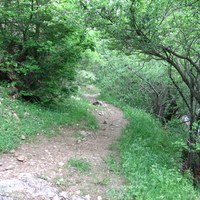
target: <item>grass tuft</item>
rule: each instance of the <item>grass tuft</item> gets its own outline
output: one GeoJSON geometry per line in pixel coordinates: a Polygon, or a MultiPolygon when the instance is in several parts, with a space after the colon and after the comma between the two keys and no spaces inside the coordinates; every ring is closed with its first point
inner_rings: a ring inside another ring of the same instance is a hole
{"type": "Polygon", "coordinates": [[[68,160],[68,164],[67,166],[72,168],[76,168],[75,169],[79,171],[77,172],[85,172],[90,170],[90,166],[89,162],[88,162],[83,159],[79,159],[73,158],[75,159],[70,159],[68,160]]]}

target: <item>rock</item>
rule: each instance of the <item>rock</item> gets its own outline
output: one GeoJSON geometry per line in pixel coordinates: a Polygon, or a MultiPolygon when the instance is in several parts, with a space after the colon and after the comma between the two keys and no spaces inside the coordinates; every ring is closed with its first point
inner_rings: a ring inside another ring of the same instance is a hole
{"type": "Polygon", "coordinates": [[[99,196],[98,195],[97,200],[102,200],[102,198],[103,197],[99,196]]]}
{"type": "Polygon", "coordinates": [[[60,195],[60,197],[62,197],[66,199],[69,199],[69,197],[67,193],[68,192],[62,192],[58,195],[60,195]]]}
{"type": "Polygon", "coordinates": [[[86,195],[85,198],[85,199],[90,200],[91,199],[90,195],[86,195]]]}
{"type": "Polygon", "coordinates": [[[11,150],[10,153],[13,154],[15,153],[15,150],[11,150]]]}
{"type": "Polygon", "coordinates": [[[21,135],[21,139],[24,140],[27,138],[23,135],[21,135]]]}
{"type": "Polygon", "coordinates": [[[104,120],[103,124],[107,124],[107,122],[108,121],[104,120]]]}
{"type": "Polygon", "coordinates": [[[80,134],[85,137],[88,135],[87,132],[83,131],[80,131],[80,134]]]}
{"type": "Polygon", "coordinates": [[[72,195],[71,198],[71,200],[88,200],[86,198],[78,196],[79,195],[72,195]]]}
{"type": "MultiPolygon", "coordinates": [[[[12,197],[13,193],[18,193],[20,196],[20,192],[21,194],[23,199],[46,199],[46,198],[55,200],[59,200],[61,199],[59,196],[59,191],[55,188],[51,186],[48,182],[42,179],[34,178],[22,178],[24,179],[19,179],[1,180],[0,183],[0,189],[10,196],[8,197],[12,197]]],[[[11,200],[11,198],[9,199],[4,199],[7,200],[11,200]]],[[[1,198],[1,194],[0,196],[1,198]]]]}
{"type": "Polygon", "coordinates": [[[98,114],[101,115],[105,115],[105,112],[101,111],[99,111],[98,114]]]}
{"type": "Polygon", "coordinates": [[[20,120],[17,114],[13,112],[12,113],[14,118],[18,121],[20,121],[20,120]]]}
{"type": "Polygon", "coordinates": [[[76,144],[80,144],[82,140],[79,139],[76,141],[78,143],[76,144]]]}
{"type": "Polygon", "coordinates": [[[19,179],[26,178],[31,178],[33,176],[29,173],[21,173],[17,176],[19,179]]]}
{"type": "Polygon", "coordinates": [[[82,192],[79,190],[75,192],[77,193],[75,194],[80,194],[82,192]]]}
{"type": "Polygon", "coordinates": [[[64,166],[66,164],[62,162],[59,162],[58,165],[60,166],[64,166]]]}
{"type": "Polygon", "coordinates": [[[15,167],[16,166],[10,165],[6,167],[5,170],[13,170],[15,167]]]}
{"type": "Polygon", "coordinates": [[[17,160],[21,162],[26,162],[27,161],[27,157],[22,155],[21,155],[17,157],[17,160]]]}
{"type": "Polygon", "coordinates": [[[2,166],[4,164],[0,162],[0,166],[2,166]]]}
{"type": "Polygon", "coordinates": [[[14,200],[11,198],[7,195],[0,192],[0,200],[14,200]]]}
{"type": "Polygon", "coordinates": [[[98,106],[103,106],[103,103],[101,101],[97,100],[97,101],[93,103],[93,105],[98,106]]]}

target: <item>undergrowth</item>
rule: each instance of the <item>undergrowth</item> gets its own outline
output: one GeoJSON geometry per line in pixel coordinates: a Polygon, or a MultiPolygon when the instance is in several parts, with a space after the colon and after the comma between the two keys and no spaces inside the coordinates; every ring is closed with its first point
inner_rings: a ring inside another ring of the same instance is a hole
{"type": "MultiPolygon", "coordinates": [[[[123,200],[155,200],[159,199],[172,200],[193,200],[198,199],[198,192],[194,189],[191,178],[190,173],[183,175],[181,169],[181,151],[174,143],[182,138],[181,133],[175,133],[165,130],[157,120],[149,114],[142,110],[133,108],[123,104],[120,102],[106,96],[102,97],[106,102],[114,104],[122,109],[126,118],[130,121],[124,130],[117,146],[120,153],[120,162],[114,165],[112,156],[111,168],[118,173],[120,173],[126,177],[127,185],[119,190],[112,190],[108,193],[111,198],[123,200]],[[115,166],[120,166],[120,168],[115,166]]],[[[118,162],[119,158],[114,162],[118,162]]]]}
{"type": "Polygon", "coordinates": [[[15,148],[22,142],[21,135],[25,136],[26,140],[27,141],[37,134],[44,134],[48,136],[52,136],[57,133],[60,125],[66,126],[74,124],[80,121],[84,121],[84,128],[89,129],[93,129],[97,128],[97,124],[96,120],[88,110],[88,101],[83,99],[75,98],[67,98],[63,103],[49,105],[46,107],[40,105],[9,98],[9,97],[4,90],[0,90],[0,113],[1,117],[0,124],[0,153],[3,153],[15,148]]]}

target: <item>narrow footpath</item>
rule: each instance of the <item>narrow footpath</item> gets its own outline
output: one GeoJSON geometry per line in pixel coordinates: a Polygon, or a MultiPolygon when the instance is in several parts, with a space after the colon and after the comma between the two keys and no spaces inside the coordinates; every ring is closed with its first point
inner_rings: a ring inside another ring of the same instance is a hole
{"type": "Polygon", "coordinates": [[[32,143],[24,143],[18,148],[10,152],[0,156],[0,200],[7,200],[36,199],[41,200],[45,199],[62,200],[105,200],[112,199],[109,195],[109,191],[115,188],[120,188],[123,184],[123,178],[118,176],[110,171],[105,161],[109,155],[113,153],[112,146],[120,136],[123,127],[129,122],[123,118],[123,113],[117,108],[112,105],[96,100],[97,95],[84,94],[84,98],[90,99],[91,108],[95,108],[93,114],[97,119],[100,128],[96,131],[86,131],[81,129],[81,124],[76,124],[70,127],[66,126],[60,127],[60,133],[52,138],[48,138],[41,134],[39,134],[32,143]],[[80,165],[85,163],[89,165],[89,169],[81,171],[69,165],[70,161],[79,162],[80,165]]]}

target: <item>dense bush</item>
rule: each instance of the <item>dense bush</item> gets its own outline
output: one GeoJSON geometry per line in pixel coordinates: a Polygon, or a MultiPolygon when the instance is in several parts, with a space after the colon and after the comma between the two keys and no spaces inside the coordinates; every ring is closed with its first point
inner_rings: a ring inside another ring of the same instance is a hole
{"type": "Polygon", "coordinates": [[[76,61],[80,58],[83,51],[88,48],[92,48],[92,42],[88,39],[84,28],[83,28],[72,20],[69,16],[69,14],[72,8],[72,5],[66,3],[64,4],[53,1],[34,0],[30,2],[25,0],[16,1],[12,0],[8,1],[5,1],[0,4],[0,9],[2,10],[0,20],[1,28],[0,41],[0,81],[9,85],[11,94],[21,98],[48,101],[59,96],[63,93],[66,95],[75,90],[74,83],[75,70],[76,61]]]}

